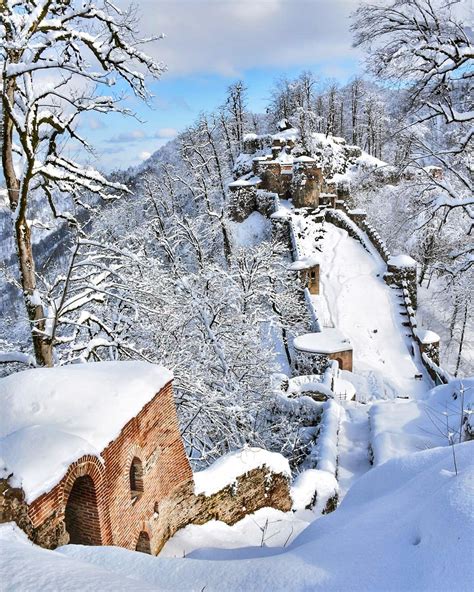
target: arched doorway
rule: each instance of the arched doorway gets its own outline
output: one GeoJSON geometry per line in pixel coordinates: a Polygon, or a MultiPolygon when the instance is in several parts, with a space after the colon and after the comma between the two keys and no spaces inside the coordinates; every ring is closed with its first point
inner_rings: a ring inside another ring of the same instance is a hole
{"type": "Polygon", "coordinates": [[[138,538],[136,545],[136,551],[144,553],[149,554],[151,555],[151,551],[150,540],[149,536],[146,531],[141,531],[138,538]]]}
{"type": "Polygon", "coordinates": [[[66,529],[70,537],[70,544],[95,545],[101,545],[101,541],[100,524],[97,503],[97,497],[94,483],[92,479],[89,475],[84,475],[76,479],[70,492],[66,506],[65,515],[65,519],[66,529]]]}

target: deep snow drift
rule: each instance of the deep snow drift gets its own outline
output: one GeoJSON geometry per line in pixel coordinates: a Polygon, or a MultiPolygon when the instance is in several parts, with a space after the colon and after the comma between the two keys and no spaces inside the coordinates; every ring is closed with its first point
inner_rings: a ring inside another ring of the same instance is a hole
{"type": "Polygon", "coordinates": [[[471,569],[474,521],[473,508],[474,500],[473,483],[474,477],[473,442],[455,446],[459,475],[454,475],[451,448],[443,447],[394,459],[366,473],[351,489],[337,511],[314,522],[287,549],[251,548],[232,550],[200,550],[183,559],[156,558],[117,548],[68,546],[56,551],[46,551],[33,546],[18,530],[9,525],[0,528],[0,578],[6,589],[18,592],[70,590],[140,590],[228,592],[287,591],[393,591],[462,592],[471,588],[469,574],[471,569]]]}

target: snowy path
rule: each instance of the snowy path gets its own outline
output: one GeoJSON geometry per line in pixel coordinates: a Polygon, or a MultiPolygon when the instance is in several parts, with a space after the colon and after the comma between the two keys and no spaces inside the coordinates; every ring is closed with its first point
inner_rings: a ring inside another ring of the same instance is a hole
{"type": "Polygon", "coordinates": [[[353,344],[354,372],[365,377],[370,398],[392,398],[398,395],[418,397],[431,387],[428,381],[415,379],[415,375],[423,373],[411,356],[406,331],[402,324],[393,292],[382,279],[383,269],[382,262],[370,254],[344,231],[331,224],[325,224],[326,233],[322,243],[321,266],[321,296],[317,298],[316,307],[324,297],[327,309],[323,321],[330,326],[335,326],[348,336],[353,344]]]}
{"type": "Polygon", "coordinates": [[[369,430],[368,409],[367,405],[354,402],[342,402],[345,409],[345,415],[341,422],[338,441],[338,480],[340,489],[339,494],[340,501],[355,481],[362,475],[370,469],[368,454],[369,430]]]}

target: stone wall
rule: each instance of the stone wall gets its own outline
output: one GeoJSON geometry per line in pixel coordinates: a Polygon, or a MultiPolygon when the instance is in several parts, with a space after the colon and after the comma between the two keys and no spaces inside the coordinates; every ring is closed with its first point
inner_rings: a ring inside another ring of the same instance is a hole
{"type": "Polygon", "coordinates": [[[313,353],[295,350],[293,361],[293,368],[295,375],[318,375],[323,374],[330,365],[329,356],[325,354],[317,353],[313,353]]]}
{"type": "Polygon", "coordinates": [[[402,284],[401,290],[402,306],[404,308],[407,319],[404,325],[410,328],[413,338],[413,348],[418,347],[422,363],[431,378],[436,385],[443,384],[447,384],[451,379],[450,374],[439,365],[439,342],[425,344],[419,337],[420,333],[417,326],[417,321],[415,311],[413,307],[409,291],[406,286],[402,284]]]}
{"type": "Polygon", "coordinates": [[[0,523],[15,522],[31,539],[33,535],[33,526],[28,515],[28,504],[26,503],[23,489],[11,487],[8,482],[8,479],[0,479],[0,523]]]}
{"type": "Polygon", "coordinates": [[[246,185],[248,186],[230,187],[228,212],[231,219],[237,222],[243,222],[257,207],[257,187],[253,185],[246,185]]]}
{"type": "Polygon", "coordinates": [[[353,354],[352,350],[345,350],[347,351],[336,352],[329,354],[329,359],[337,361],[341,370],[352,371],[353,367],[353,354]]]}
{"type": "Polygon", "coordinates": [[[292,506],[289,481],[285,476],[273,473],[265,467],[254,469],[243,475],[238,477],[235,483],[229,485],[211,496],[199,495],[194,495],[192,483],[184,485],[176,490],[173,495],[162,501],[156,514],[154,529],[155,535],[151,553],[156,554],[175,532],[189,524],[203,524],[211,520],[219,520],[231,525],[261,508],[270,507],[278,509],[285,512],[290,510],[292,506]]]}
{"type": "Polygon", "coordinates": [[[387,267],[387,271],[384,275],[384,278],[387,284],[391,286],[404,287],[408,290],[410,297],[412,307],[416,310],[417,306],[417,274],[416,261],[413,266],[391,264],[389,258],[387,267]]]}
{"type": "Polygon", "coordinates": [[[285,198],[289,196],[289,192],[292,176],[291,174],[282,174],[280,163],[275,161],[258,161],[258,174],[262,180],[261,188],[273,193],[277,193],[281,197],[285,198]]]}
{"type": "Polygon", "coordinates": [[[308,207],[315,208],[319,206],[320,197],[323,181],[322,172],[321,168],[314,163],[307,164],[303,162],[295,163],[291,187],[291,194],[293,199],[293,203],[296,208],[308,207]]]}

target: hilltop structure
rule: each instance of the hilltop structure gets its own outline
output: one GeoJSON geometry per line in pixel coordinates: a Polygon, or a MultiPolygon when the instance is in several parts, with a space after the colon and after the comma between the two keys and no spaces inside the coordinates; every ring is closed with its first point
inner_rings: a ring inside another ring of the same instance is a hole
{"type": "MultiPolygon", "coordinates": [[[[312,154],[303,151],[299,138],[299,132],[286,121],[280,122],[278,133],[271,135],[248,134],[244,139],[244,152],[239,158],[235,171],[237,179],[229,185],[229,215],[235,222],[242,222],[254,211],[271,218],[274,238],[290,246],[293,261],[288,267],[289,273],[294,273],[304,291],[312,320],[312,333],[296,337],[293,343],[294,352],[293,370],[298,373],[322,373],[331,360],[337,361],[341,370],[352,370],[352,347],[334,326],[323,327],[319,321],[314,299],[320,295],[320,274],[329,272],[321,269],[319,260],[312,254],[318,252],[315,244],[306,244],[303,254],[298,246],[307,240],[302,229],[296,230],[292,214],[304,217],[324,233],[324,223],[328,222],[344,230],[370,252],[377,253],[387,268],[383,276],[386,283],[398,291],[397,295],[402,298],[402,315],[408,319],[402,323],[411,329],[413,354],[418,349],[425,368],[436,383],[447,382],[447,374],[439,365],[439,336],[430,331],[419,330],[416,323],[417,293],[417,262],[403,253],[393,257],[376,231],[368,222],[366,212],[360,209],[350,209],[350,171],[367,166],[379,170],[385,168],[385,163],[363,152],[359,147],[347,145],[343,138],[314,134],[315,149],[312,154]]],[[[430,172],[439,179],[442,174],[442,170],[434,169],[430,172]]],[[[312,238],[317,242],[322,235],[312,238]]]]}

